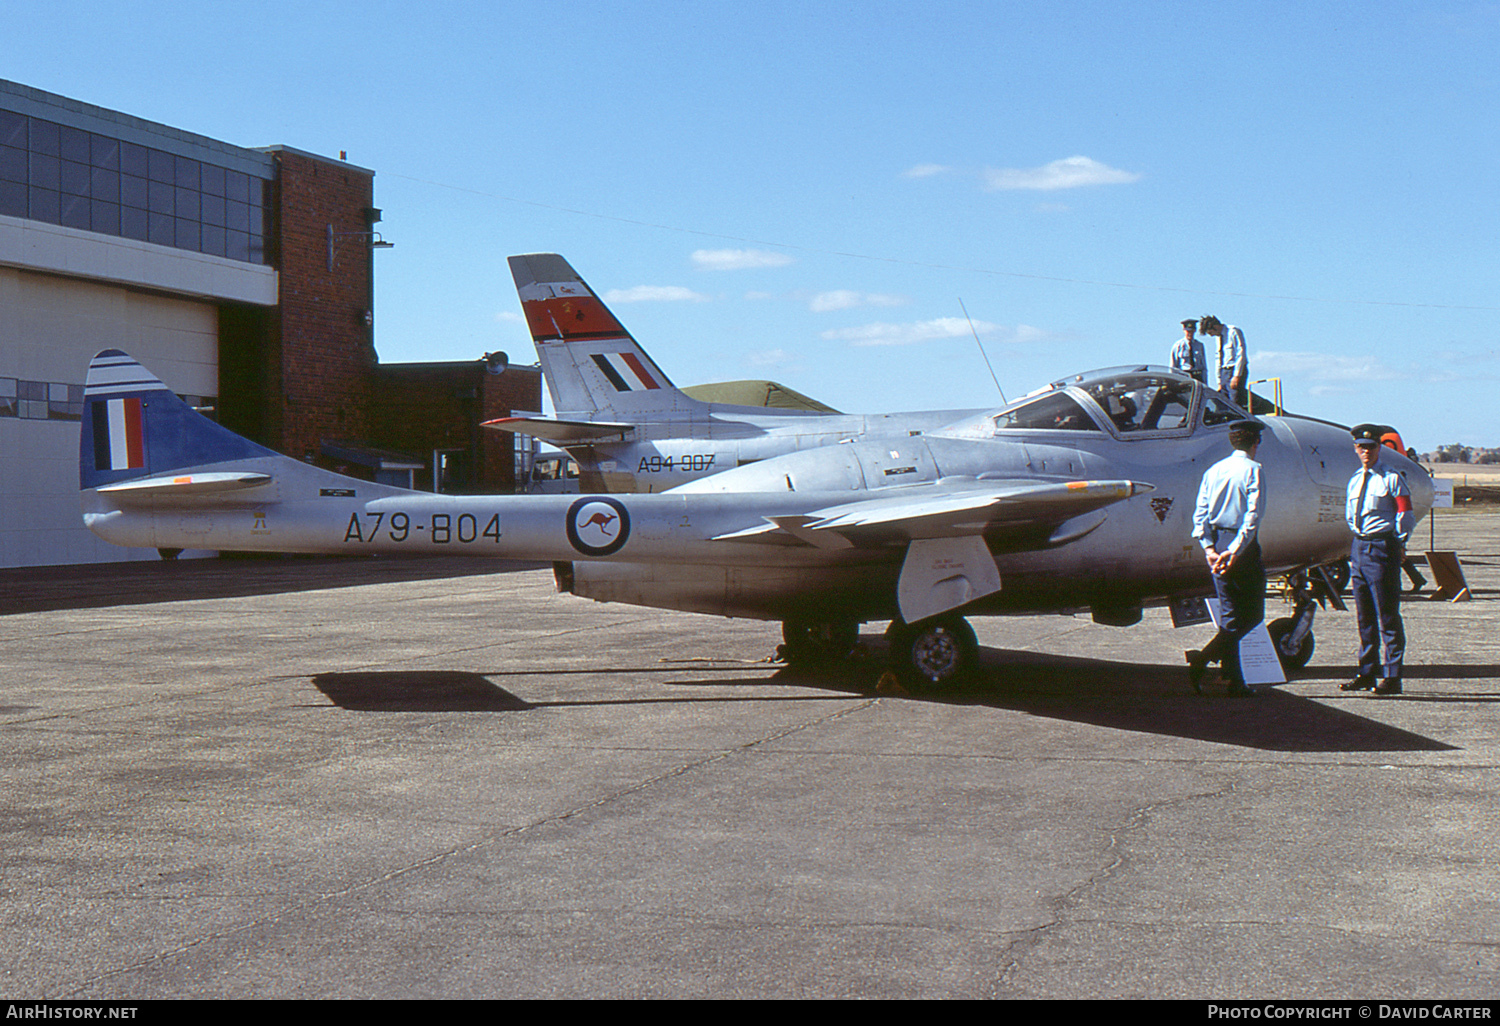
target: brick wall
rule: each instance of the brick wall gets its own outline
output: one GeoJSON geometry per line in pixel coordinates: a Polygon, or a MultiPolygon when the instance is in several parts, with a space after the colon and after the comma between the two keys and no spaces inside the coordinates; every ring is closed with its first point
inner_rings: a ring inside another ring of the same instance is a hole
{"type": "MultiPolygon", "coordinates": [[[[385,364],[377,370],[377,404],[371,411],[369,439],[378,447],[408,452],[430,461],[434,449],[469,451],[469,492],[500,493],[514,491],[514,435],[480,427],[481,422],[506,416],[515,410],[538,410],[542,401],[540,370],[526,367],[510,368],[501,376],[487,373],[481,360],[470,363],[385,364]]],[[[419,487],[432,487],[429,476],[419,487]]]]}
{"type": "Polygon", "coordinates": [[[364,315],[373,309],[372,254],[367,236],[354,234],[372,231],[373,178],[367,170],[282,149],[274,152],[279,168],[275,207],[279,221],[280,322],[267,354],[268,426],[272,447],[298,458],[317,457],[322,439],[367,439],[376,360],[372,330],[364,315]],[[333,270],[329,270],[329,225],[335,234],[333,270]]]}

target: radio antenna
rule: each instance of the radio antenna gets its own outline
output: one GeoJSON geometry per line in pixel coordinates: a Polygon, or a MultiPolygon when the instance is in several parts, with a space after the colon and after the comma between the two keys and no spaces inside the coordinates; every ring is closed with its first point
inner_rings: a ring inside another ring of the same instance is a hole
{"type": "Polygon", "coordinates": [[[959,302],[971,329],[978,347],[999,393],[1003,404],[1009,404],[995,374],[989,358],[978,336],[971,317],[970,317],[961,297],[959,297],[959,302]]]}

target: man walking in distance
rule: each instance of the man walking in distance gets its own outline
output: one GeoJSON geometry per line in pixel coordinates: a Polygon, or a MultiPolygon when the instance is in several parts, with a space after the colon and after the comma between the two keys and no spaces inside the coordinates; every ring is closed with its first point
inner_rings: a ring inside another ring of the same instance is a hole
{"type": "Polygon", "coordinates": [[[1415,518],[1409,488],[1399,473],[1381,459],[1380,426],[1362,423],[1350,430],[1362,467],[1350,480],[1346,494],[1346,521],[1353,535],[1350,559],[1351,573],[1350,586],[1354,598],[1360,637],[1358,676],[1340,687],[1345,691],[1373,690],[1376,695],[1401,695],[1405,637],[1399,606],[1402,567],[1406,546],[1415,518]]]}
{"type": "Polygon", "coordinates": [[[1199,333],[1218,338],[1218,387],[1220,391],[1249,412],[1248,371],[1248,362],[1244,335],[1238,327],[1224,324],[1214,315],[1205,315],[1199,322],[1199,333]]]}
{"type": "Polygon", "coordinates": [[[1218,632],[1204,650],[1186,652],[1194,688],[1201,693],[1201,682],[1205,666],[1210,661],[1220,660],[1232,697],[1253,697],[1255,692],[1246,685],[1240,661],[1240,642],[1264,617],[1265,578],[1258,541],[1258,527],[1265,507],[1260,465],[1255,459],[1264,425],[1253,419],[1232,423],[1228,436],[1234,452],[1209,468],[1202,480],[1195,507],[1193,536],[1200,541],[1210,570],[1219,607],[1218,632]]]}
{"type": "Polygon", "coordinates": [[[1201,383],[1206,382],[1206,353],[1204,345],[1195,337],[1198,324],[1196,320],[1188,319],[1180,322],[1185,336],[1176,342],[1171,352],[1170,365],[1173,370],[1187,375],[1201,383]]]}

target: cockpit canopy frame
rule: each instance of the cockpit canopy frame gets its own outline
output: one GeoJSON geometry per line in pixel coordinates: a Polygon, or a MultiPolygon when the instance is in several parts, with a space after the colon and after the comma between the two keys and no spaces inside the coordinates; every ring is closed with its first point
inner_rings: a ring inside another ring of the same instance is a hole
{"type": "Polygon", "coordinates": [[[1217,390],[1209,389],[1190,377],[1160,366],[1131,365],[1094,370],[1056,381],[989,415],[994,432],[1050,430],[1106,432],[1124,441],[1181,437],[1192,434],[1199,426],[1216,427],[1248,416],[1245,412],[1217,390]]]}

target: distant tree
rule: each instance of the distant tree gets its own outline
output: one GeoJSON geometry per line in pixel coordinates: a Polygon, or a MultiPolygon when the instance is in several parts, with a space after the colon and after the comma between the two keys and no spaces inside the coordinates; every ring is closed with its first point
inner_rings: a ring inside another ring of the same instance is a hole
{"type": "Polygon", "coordinates": [[[1452,463],[1470,463],[1474,450],[1459,443],[1454,443],[1440,447],[1437,451],[1439,462],[1452,463]]]}
{"type": "Polygon", "coordinates": [[[1500,450],[1494,449],[1489,449],[1479,453],[1475,462],[1486,465],[1500,464],[1500,450]]]}

